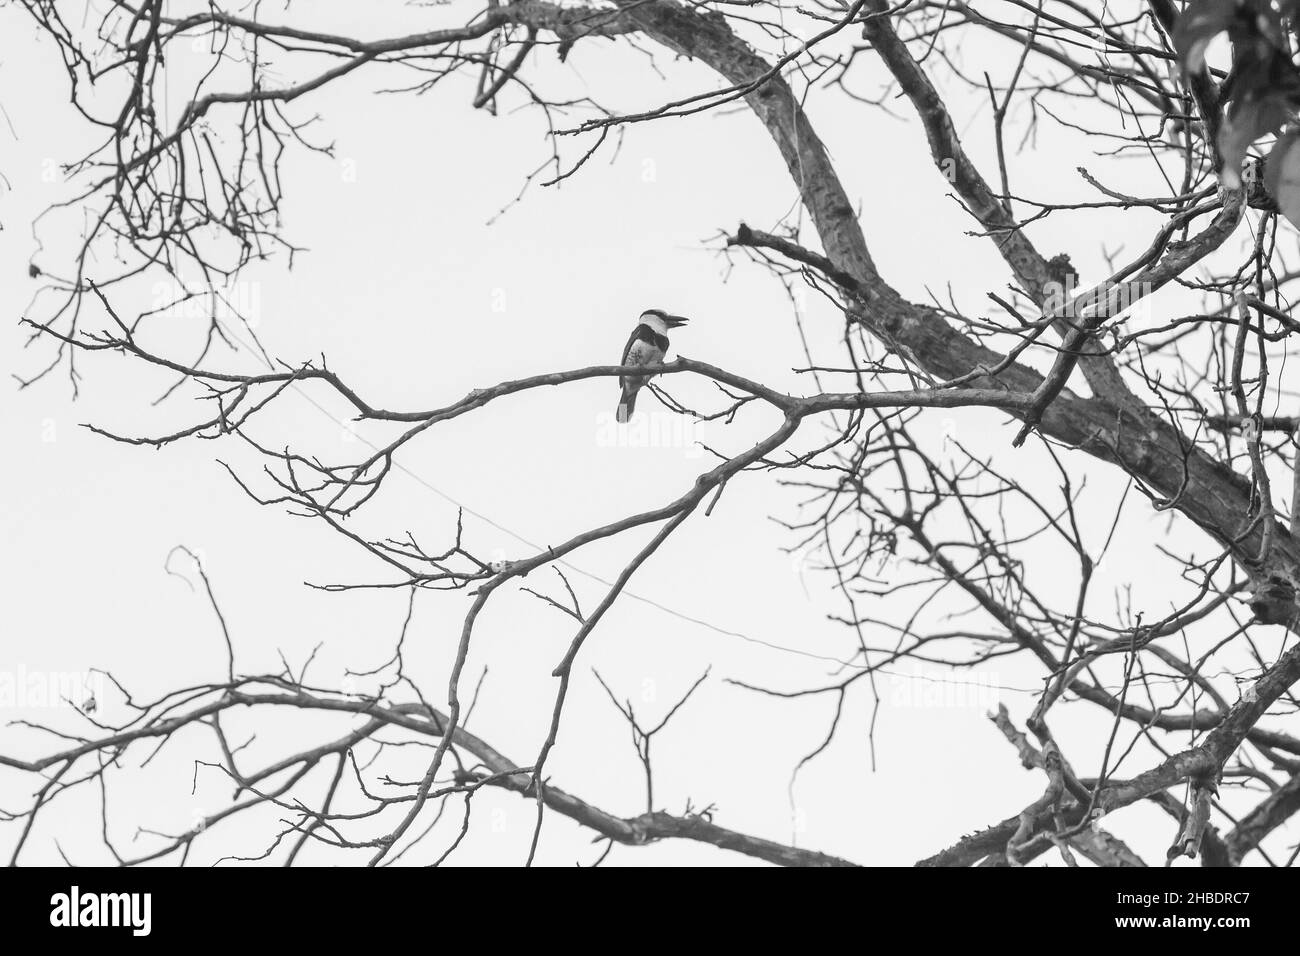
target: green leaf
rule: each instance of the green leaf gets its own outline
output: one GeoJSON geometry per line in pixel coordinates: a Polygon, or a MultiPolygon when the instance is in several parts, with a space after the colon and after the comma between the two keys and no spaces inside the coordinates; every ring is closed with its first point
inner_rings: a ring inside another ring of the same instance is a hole
{"type": "Polygon", "coordinates": [[[1242,184],[1240,171],[1250,146],[1258,139],[1279,129],[1289,118],[1290,112],[1286,100],[1269,90],[1262,97],[1251,92],[1247,97],[1233,101],[1226,114],[1219,136],[1219,146],[1223,164],[1220,173],[1222,184],[1229,189],[1239,189],[1242,184]]]}
{"type": "Polygon", "coordinates": [[[1300,228],[1300,133],[1291,132],[1279,138],[1268,156],[1264,172],[1264,185],[1268,192],[1278,204],[1280,212],[1294,225],[1300,228]]]}
{"type": "Polygon", "coordinates": [[[1238,15],[1238,0],[1193,0],[1178,19],[1173,34],[1173,41],[1183,67],[1190,73],[1197,73],[1205,66],[1205,50],[1217,35],[1229,29],[1238,15]]]}
{"type": "Polygon", "coordinates": [[[1234,61],[1231,73],[1221,88],[1222,97],[1228,102],[1217,141],[1222,159],[1221,180],[1229,189],[1241,186],[1240,169],[1249,148],[1259,138],[1278,131],[1293,117],[1300,100],[1300,76],[1288,55],[1270,46],[1257,43],[1238,44],[1234,43],[1234,61]]]}

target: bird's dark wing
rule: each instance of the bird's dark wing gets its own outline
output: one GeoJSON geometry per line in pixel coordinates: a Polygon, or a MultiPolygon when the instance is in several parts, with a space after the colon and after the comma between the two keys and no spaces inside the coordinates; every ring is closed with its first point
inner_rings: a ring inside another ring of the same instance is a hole
{"type": "Polygon", "coordinates": [[[622,353],[620,364],[626,366],[629,354],[633,346],[638,340],[649,341],[653,341],[654,335],[653,331],[646,324],[638,324],[631,334],[622,353]]]}
{"type": "MultiPolygon", "coordinates": [[[[628,358],[633,346],[638,340],[647,341],[653,341],[654,337],[654,331],[644,324],[638,324],[631,334],[624,348],[619,365],[628,365],[628,358]]],[[[620,389],[624,386],[624,376],[619,376],[620,389]]]]}

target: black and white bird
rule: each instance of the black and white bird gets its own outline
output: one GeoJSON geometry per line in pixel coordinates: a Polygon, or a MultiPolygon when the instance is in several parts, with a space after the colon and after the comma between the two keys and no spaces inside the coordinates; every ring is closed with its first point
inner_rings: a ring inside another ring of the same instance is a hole
{"type": "MultiPolygon", "coordinates": [[[[643,312],[624,349],[620,366],[640,366],[661,364],[669,347],[668,330],[686,324],[688,319],[670,314],[658,309],[652,309],[643,312]]],[[[616,416],[618,422],[623,423],[629,420],[634,410],[637,392],[650,380],[648,376],[619,376],[622,393],[616,416]]]]}

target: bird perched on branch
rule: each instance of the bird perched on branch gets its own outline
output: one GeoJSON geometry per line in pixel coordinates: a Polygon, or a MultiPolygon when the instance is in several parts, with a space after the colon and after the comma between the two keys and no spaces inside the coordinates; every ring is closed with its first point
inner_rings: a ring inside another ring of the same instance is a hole
{"type": "MultiPolygon", "coordinates": [[[[670,328],[680,327],[689,321],[685,318],[669,314],[658,308],[643,312],[624,350],[620,364],[624,366],[641,366],[661,364],[669,347],[667,332],[670,328]]],[[[622,393],[616,416],[618,422],[627,422],[633,413],[637,393],[649,380],[650,376],[619,376],[622,393]]]]}

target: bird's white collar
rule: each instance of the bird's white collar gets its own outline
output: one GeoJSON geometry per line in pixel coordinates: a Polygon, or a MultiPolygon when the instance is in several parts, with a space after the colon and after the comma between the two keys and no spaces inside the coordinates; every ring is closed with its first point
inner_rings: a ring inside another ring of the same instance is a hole
{"type": "Polygon", "coordinates": [[[666,336],[668,331],[668,327],[664,319],[660,315],[648,312],[640,315],[640,322],[650,328],[657,334],[662,336],[666,336]]]}

